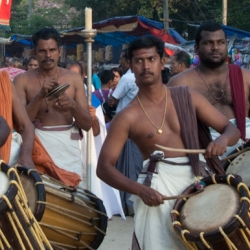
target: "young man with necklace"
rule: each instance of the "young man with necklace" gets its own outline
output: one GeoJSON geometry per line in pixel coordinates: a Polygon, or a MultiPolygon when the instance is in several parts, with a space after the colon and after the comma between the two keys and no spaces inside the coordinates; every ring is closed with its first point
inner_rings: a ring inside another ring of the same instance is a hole
{"type": "MultiPolygon", "coordinates": [[[[61,53],[60,48],[60,35],[54,28],[44,28],[35,33],[32,37],[34,48],[34,55],[38,61],[39,67],[29,71],[15,78],[14,83],[20,98],[28,113],[30,120],[34,123],[35,127],[37,145],[41,145],[45,148],[55,164],[57,170],[63,169],[73,173],[77,173],[79,176],[72,174],[72,178],[83,179],[83,164],[81,160],[81,152],[78,146],[79,144],[78,140],[81,136],[81,129],[87,131],[92,127],[91,117],[89,113],[89,109],[82,82],[80,75],[63,68],[58,67],[57,64],[61,53]],[[65,84],[70,84],[65,93],[53,99],[45,97],[54,88],[65,84]]],[[[60,176],[70,176],[70,174],[62,174],[58,173],[60,176]]],[[[34,162],[37,157],[33,155],[34,162]]],[[[80,180],[75,180],[74,185],[80,180]]],[[[44,166],[41,168],[46,172],[44,166]]],[[[34,149],[33,154],[37,151],[34,149]]]]}
{"type": "MultiPolygon", "coordinates": [[[[209,102],[229,119],[234,124],[240,129],[242,139],[250,138],[250,121],[248,118],[250,94],[250,71],[243,69],[236,65],[227,65],[226,61],[228,53],[227,39],[225,32],[219,24],[215,23],[207,23],[200,26],[197,31],[195,39],[195,51],[199,56],[200,62],[198,66],[175,76],[169,81],[168,86],[177,86],[186,85],[199,92],[208,99],[209,102]]],[[[241,140],[233,147],[229,147],[223,157],[225,156],[235,148],[242,144],[241,140]]],[[[212,130],[211,131],[212,138],[216,138],[219,134],[212,130]]]]}
{"type": "Polygon", "coordinates": [[[205,156],[212,165],[214,173],[223,173],[222,166],[215,165],[218,160],[217,156],[223,154],[226,149],[227,145],[232,145],[238,140],[240,133],[230,122],[201,95],[195,91],[190,91],[187,87],[169,88],[162,84],[161,71],[164,67],[163,55],[164,51],[164,42],[152,36],[144,36],[131,42],[128,49],[131,70],[135,75],[139,91],[137,95],[128,106],[116,114],[111,124],[110,129],[102,148],[99,158],[97,169],[97,175],[110,185],[125,192],[133,194],[132,199],[134,203],[135,219],[135,232],[132,249],[140,249],[147,250],[155,249],[159,250],[163,249],[180,250],[186,248],[172,230],[170,212],[173,208],[174,200],[163,201],[164,196],[172,196],[180,194],[188,186],[197,181],[197,176],[201,176],[201,168],[198,164],[199,160],[198,155],[188,155],[183,152],[158,151],[156,144],[179,149],[189,148],[199,148],[197,120],[212,128],[222,134],[214,141],[207,141],[205,156]],[[140,150],[144,160],[144,168],[137,182],[127,178],[114,167],[124,144],[129,137],[134,142],[140,150]]]}

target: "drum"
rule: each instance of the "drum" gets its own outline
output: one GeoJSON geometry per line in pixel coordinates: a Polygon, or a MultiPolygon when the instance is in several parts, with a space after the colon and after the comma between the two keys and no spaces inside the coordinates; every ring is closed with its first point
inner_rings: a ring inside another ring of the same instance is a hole
{"type": "MultiPolygon", "coordinates": [[[[248,210],[249,212],[249,191],[247,186],[232,175],[212,175],[201,180],[206,184],[204,191],[187,199],[178,199],[175,203],[171,216],[174,230],[181,239],[188,249],[212,249],[216,250],[237,249],[250,249],[250,220],[248,210]]],[[[182,194],[190,194],[196,192],[195,184],[188,187],[182,194]]]]}
{"type": "Polygon", "coordinates": [[[250,147],[246,146],[245,147],[241,147],[237,148],[233,151],[225,158],[221,160],[224,168],[227,174],[231,174],[230,173],[239,175],[242,177],[242,181],[249,187],[250,187],[250,172],[249,168],[250,162],[250,147]]]}
{"type": "Polygon", "coordinates": [[[76,189],[66,186],[60,182],[51,178],[46,175],[39,175],[37,171],[25,168],[26,167],[18,167],[21,180],[32,210],[41,227],[53,248],[54,249],[97,249],[102,242],[106,234],[107,224],[107,217],[105,208],[101,200],[89,191],[81,189],[76,189]]]}
{"type": "Polygon", "coordinates": [[[34,216],[28,206],[28,202],[23,189],[17,172],[15,168],[11,168],[3,162],[1,162],[0,183],[1,183],[0,194],[1,198],[0,199],[0,249],[30,250],[43,249],[53,249],[45,236],[34,216]]]}

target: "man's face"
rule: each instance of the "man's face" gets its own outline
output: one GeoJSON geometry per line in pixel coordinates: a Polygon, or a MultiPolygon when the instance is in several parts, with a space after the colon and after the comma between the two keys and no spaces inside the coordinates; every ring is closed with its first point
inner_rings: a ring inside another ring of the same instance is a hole
{"type": "Polygon", "coordinates": [[[57,63],[61,54],[59,49],[55,40],[53,39],[46,40],[40,39],[38,42],[37,46],[35,49],[35,55],[36,57],[40,68],[47,69],[52,69],[57,66],[57,63]]]}
{"type": "Polygon", "coordinates": [[[123,73],[124,74],[125,74],[129,68],[129,63],[127,59],[125,57],[124,59],[124,54],[126,53],[122,52],[120,56],[119,65],[120,63],[123,73]]]}
{"type": "Polygon", "coordinates": [[[153,48],[144,48],[133,51],[133,56],[131,64],[131,69],[134,74],[135,74],[136,82],[139,85],[150,85],[155,84],[158,80],[162,81],[161,78],[161,70],[163,70],[164,66],[163,58],[162,60],[157,52],[156,47],[151,47],[153,48]]]}
{"type": "Polygon", "coordinates": [[[38,67],[39,65],[38,66],[38,61],[35,59],[31,59],[29,62],[28,67],[27,65],[28,70],[30,70],[38,67]]]}
{"type": "Polygon", "coordinates": [[[170,63],[170,71],[172,75],[175,75],[181,72],[182,70],[182,65],[176,61],[176,57],[175,59],[174,55],[170,63]]]}
{"type": "Polygon", "coordinates": [[[225,35],[223,31],[221,30],[217,30],[219,31],[212,32],[206,31],[202,31],[201,34],[202,39],[200,41],[198,45],[195,45],[195,50],[196,52],[199,56],[201,62],[205,65],[210,68],[216,68],[224,64],[226,60],[228,52],[227,51],[227,43],[225,35]]]}

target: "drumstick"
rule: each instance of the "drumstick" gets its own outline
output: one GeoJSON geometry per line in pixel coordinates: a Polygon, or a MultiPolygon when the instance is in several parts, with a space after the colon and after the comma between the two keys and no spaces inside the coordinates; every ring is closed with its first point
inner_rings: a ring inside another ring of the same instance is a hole
{"type": "Polygon", "coordinates": [[[184,198],[188,198],[193,196],[205,190],[203,189],[202,189],[198,190],[198,191],[194,193],[181,195],[173,196],[164,196],[163,199],[164,200],[180,199],[184,198]]]}
{"type": "Polygon", "coordinates": [[[174,152],[180,152],[192,154],[203,154],[207,151],[204,149],[181,149],[166,147],[156,144],[155,145],[155,146],[164,150],[174,152]]]}

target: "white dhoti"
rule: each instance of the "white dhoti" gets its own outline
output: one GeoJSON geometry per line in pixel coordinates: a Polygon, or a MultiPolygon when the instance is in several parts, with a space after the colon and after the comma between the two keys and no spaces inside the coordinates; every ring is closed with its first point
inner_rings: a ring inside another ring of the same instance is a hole
{"type": "Polygon", "coordinates": [[[79,145],[79,140],[75,139],[71,139],[72,134],[79,134],[79,130],[71,125],[65,125],[61,126],[46,126],[41,129],[48,129],[45,131],[37,128],[36,127],[35,132],[39,139],[50,156],[55,164],[60,168],[72,172],[77,173],[80,177],[82,181],[79,183],[79,187],[85,188],[86,180],[86,173],[81,157],[81,151],[79,145]],[[46,131],[53,129],[54,131],[46,131]]]}
{"type": "MultiPolygon", "coordinates": [[[[163,201],[165,203],[157,207],[150,207],[144,204],[144,202],[138,196],[132,195],[131,199],[134,203],[135,219],[135,234],[141,250],[150,250],[154,249],[161,250],[179,250],[186,249],[185,246],[172,229],[172,223],[170,215],[176,200],[163,201]]],[[[156,166],[156,170],[153,176],[150,187],[167,196],[172,196],[181,194],[186,188],[197,180],[193,173],[190,165],[180,165],[182,166],[168,164],[163,162],[158,162],[156,166]]],[[[178,158],[167,158],[166,160],[178,163],[185,163],[189,162],[189,157],[180,157],[178,158]]],[[[138,180],[139,184],[144,182],[146,174],[140,174],[138,180]]],[[[144,166],[148,165],[149,160],[144,161],[144,166]]]]}
{"type": "MultiPolygon", "coordinates": [[[[243,145],[243,143],[242,139],[238,139],[240,140],[233,146],[231,146],[227,147],[227,151],[221,156],[220,155],[219,159],[222,159],[226,157],[233,151],[237,148],[243,145]]],[[[246,118],[246,138],[250,138],[250,119],[248,118],[246,118]]],[[[216,131],[211,128],[210,129],[210,133],[212,137],[212,140],[214,140],[221,135],[216,131]]],[[[236,119],[230,119],[230,122],[234,124],[236,126],[237,126],[236,119]]]]}

